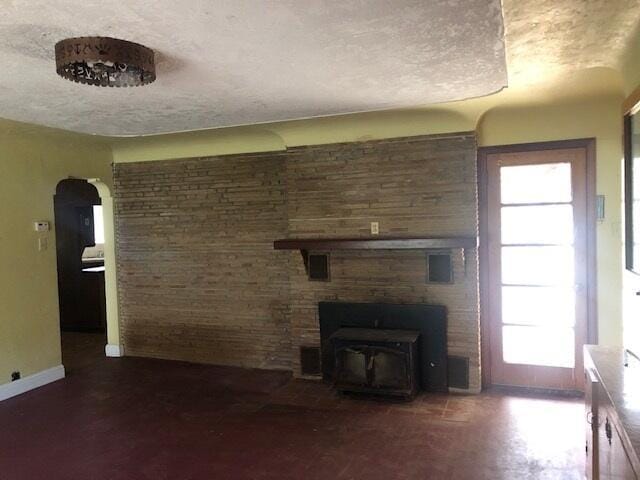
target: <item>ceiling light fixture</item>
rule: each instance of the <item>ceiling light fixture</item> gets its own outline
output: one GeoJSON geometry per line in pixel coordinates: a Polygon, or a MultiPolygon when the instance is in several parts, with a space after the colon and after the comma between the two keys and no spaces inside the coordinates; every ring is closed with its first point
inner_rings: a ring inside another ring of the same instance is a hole
{"type": "Polygon", "coordinates": [[[77,37],[59,41],[55,46],[56,70],[59,76],[72,81],[95,86],[124,87],[145,85],[153,82],[156,78],[154,53],[151,49],[136,43],[109,37],[77,37]]]}

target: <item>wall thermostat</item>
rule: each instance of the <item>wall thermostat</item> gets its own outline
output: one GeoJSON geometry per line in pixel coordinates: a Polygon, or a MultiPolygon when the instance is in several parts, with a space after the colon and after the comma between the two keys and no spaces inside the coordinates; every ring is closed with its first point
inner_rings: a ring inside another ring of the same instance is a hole
{"type": "Polygon", "coordinates": [[[49,222],[47,221],[37,221],[35,222],[34,223],[34,227],[35,231],[40,232],[50,231],[49,230],[49,222]]]}

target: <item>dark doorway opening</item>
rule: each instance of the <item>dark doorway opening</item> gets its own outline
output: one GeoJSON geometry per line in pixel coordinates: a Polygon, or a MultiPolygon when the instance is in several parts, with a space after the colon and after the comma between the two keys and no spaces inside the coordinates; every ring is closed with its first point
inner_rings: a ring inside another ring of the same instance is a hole
{"type": "Polygon", "coordinates": [[[66,368],[78,366],[88,360],[102,356],[106,338],[106,310],[104,268],[104,226],[102,216],[101,200],[96,187],[82,179],[65,179],[57,185],[54,203],[60,323],[62,339],[63,360],[66,368]]]}

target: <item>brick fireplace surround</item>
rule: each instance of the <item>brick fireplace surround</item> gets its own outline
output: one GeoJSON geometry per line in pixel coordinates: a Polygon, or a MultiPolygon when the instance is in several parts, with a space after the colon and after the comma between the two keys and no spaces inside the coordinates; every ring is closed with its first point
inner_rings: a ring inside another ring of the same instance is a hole
{"type": "Polygon", "coordinates": [[[448,353],[470,358],[470,392],[480,390],[480,364],[477,250],[453,250],[454,283],[450,285],[425,284],[425,252],[417,251],[331,252],[331,282],[312,282],[307,280],[301,255],[294,251],[273,251],[273,240],[283,238],[369,236],[370,221],[379,221],[381,235],[477,236],[476,143],[474,133],[466,133],[290,148],[285,151],[114,165],[119,298],[122,340],[128,355],[153,357],[238,366],[299,371],[299,346],[319,346],[318,301],[421,303],[446,305],[448,312],[448,353]]]}

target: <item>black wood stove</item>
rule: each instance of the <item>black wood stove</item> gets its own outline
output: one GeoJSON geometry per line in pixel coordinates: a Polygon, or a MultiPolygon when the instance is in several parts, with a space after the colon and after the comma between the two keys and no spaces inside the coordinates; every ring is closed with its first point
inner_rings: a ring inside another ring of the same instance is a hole
{"type": "Polygon", "coordinates": [[[343,392],[355,392],[390,395],[412,398],[418,390],[418,350],[417,343],[420,336],[419,331],[357,328],[341,328],[332,334],[330,338],[335,356],[334,381],[336,388],[343,392]]]}
{"type": "Polygon", "coordinates": [[[355,389],[361,390],[375,388],[377,393],[397,391],[406,392],[413,389],[444,392],[448,391],[448,369],[446,308],[442,306],[419,304],[356,303],[339,302],[319,302],[319,317],[321,340],[321,358],[323,378],[329,381],[338,381],[340,390],[355,389]],[[406,379],[406,375],[416,375],[410,386],[406,379]],[[394,380],[389,377],[398,374],[402,380],[394,380]],[[336,348],[340,348],[342,353],[336,353],[336,348]]]}

